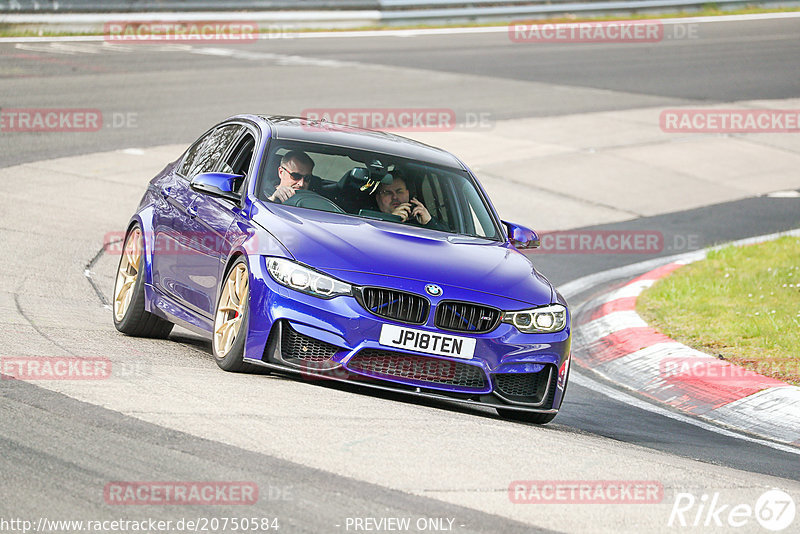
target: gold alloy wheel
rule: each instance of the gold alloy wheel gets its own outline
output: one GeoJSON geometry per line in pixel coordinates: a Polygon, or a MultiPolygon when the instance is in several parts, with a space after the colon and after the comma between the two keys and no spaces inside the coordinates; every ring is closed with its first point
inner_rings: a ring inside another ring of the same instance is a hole
{"type": "Polygon", "coordinates": [[[224,358],[231,349],[242,326],[244,310],[248,297],[249,276],[247,268],[244,263],[239,263],[230,272],[225,283],[215,318],[213,338],[215,353],[218,358],[224,358]]]}
{"type": "Polygon", "coordinates": [[[117,322],[122,321],[131,303],[136,281],[140,271],[140,264],[142,257],[143,244],[141,230],[137,227],[130,233],[124,247],[115,284],[114,297],[114,315],[117,322]]]}

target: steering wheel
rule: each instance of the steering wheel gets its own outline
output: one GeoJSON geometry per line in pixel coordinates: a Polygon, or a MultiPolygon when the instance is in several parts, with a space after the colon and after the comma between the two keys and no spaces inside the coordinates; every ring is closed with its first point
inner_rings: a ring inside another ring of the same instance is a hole
{"type": "Polygon", "coordinates": [[[332,201],[325,197],[313,191],[301,189],[295,192],[295,194],[284,202],[282,204],[286,206],[293,206],[337,213],[345,213],[345,211],[332,201]]]}

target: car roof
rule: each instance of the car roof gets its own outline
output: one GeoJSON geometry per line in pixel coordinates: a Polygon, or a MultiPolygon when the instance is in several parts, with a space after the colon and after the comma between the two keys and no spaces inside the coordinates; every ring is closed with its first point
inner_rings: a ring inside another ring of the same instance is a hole
{"type": "Polygon", "coordinates": [[[273,137],[277,139],[297,141],[339,146],[392,155],[441,166],[467,170],[458,158],[446,151],[401,136],[379,131],[365,129],[323,121],[314,121],[301,117],[287,116],[245,115],[239,117],[267,123],[271,127],[273,137]]]}

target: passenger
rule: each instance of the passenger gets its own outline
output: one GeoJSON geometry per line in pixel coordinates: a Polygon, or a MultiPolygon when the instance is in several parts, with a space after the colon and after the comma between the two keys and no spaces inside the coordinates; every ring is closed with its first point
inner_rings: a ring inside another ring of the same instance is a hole
{"type": "Polygon", "coordinates": [[[281,159],[280,165],[278,169],[278,177],[279,181],[273,194],[267,199],[273,202],[282,203],[289,199],[299,190],[309,189],[313,178],[314,161],[304,152],[298,150],[294,150],[286,153],[281,159]]]}
{"type": "Polygon", "coordinates": [[[423,203],[416,198],[411,198],[405,180],[396,175],[390,183],[381,183],[375,194],[375,200],[381,212],[398,216],[404,222],[438,230],[445,230],[444,226],[433,218],[423,203]]]}

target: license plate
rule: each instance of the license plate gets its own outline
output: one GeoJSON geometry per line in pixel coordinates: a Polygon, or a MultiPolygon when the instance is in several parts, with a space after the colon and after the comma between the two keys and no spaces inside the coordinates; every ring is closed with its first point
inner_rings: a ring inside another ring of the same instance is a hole
{"type": "Polygon", "coordinates": [[[383,324],[379,340],[381,345],[406,349],[425,353],[464,359],[473,359],[476,343],[475,339],[425,331],[391,325],[383,324]]]}

